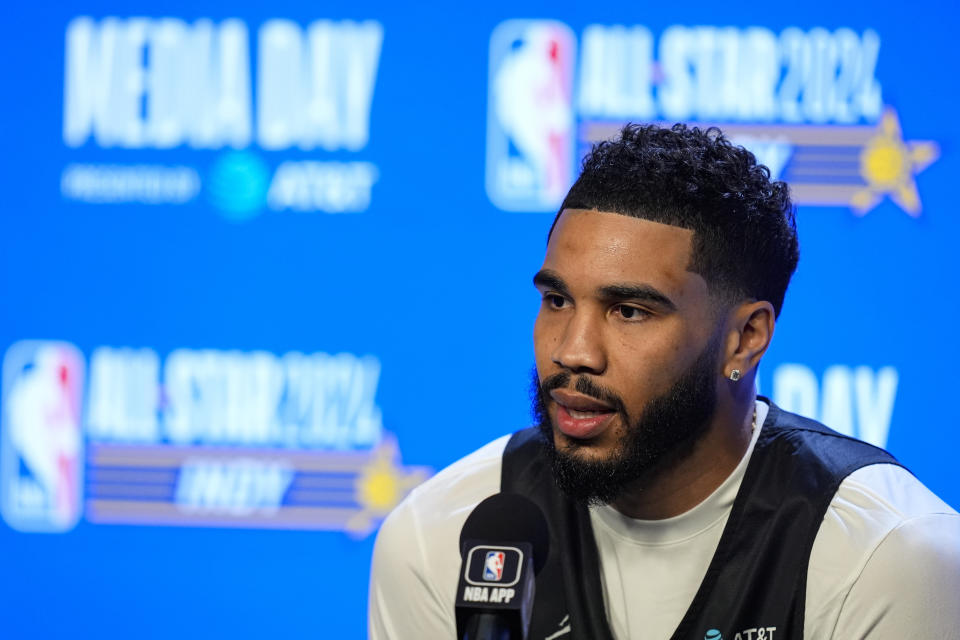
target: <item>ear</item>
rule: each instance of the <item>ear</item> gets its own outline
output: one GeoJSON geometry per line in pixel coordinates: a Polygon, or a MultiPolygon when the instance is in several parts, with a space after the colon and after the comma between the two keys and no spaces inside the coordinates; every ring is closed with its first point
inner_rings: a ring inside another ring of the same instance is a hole
{"type": "Polygon", "coordinates": [[[768,301],[756,301],[742,304],[733,308],[728,316],[723,373],[726,377],[733,379],[733,370],[740,371],[736,378],[745,378],[754,371],[769,345],[773,335],[775,323],[775,311],[768,301]]]}

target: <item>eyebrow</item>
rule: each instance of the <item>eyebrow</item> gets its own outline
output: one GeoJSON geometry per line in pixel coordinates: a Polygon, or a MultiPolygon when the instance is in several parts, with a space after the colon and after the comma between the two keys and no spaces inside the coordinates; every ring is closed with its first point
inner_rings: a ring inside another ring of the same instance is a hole
{"type": "Polygon", "coordinates": [[[613,301],[628,300],[641,300],[660,307],[668,311],[676,311],[677,307],[672,300],[654,287],[645,284],[619,283],[604,286],[597,289],[600,298],[613,301]]]}
{"type": "Polygon", "coordinates": [[[564,280],[554,271],[547,269],[543,269],[534,274],[533,281],[534,286],[540,289],[548,289],[553,290],[564,296],[571,297],[569,289],[564,280]]]}
{"type": "MultiPolygon", "coordinates": [[[[598,297],[607,301],[640,300],[660,307],[667,311],[677,311],[677,306],[671,299],[659,290],[647,284],[629,283],[615,283],[597,288],[598,297]]],[[[537,287],[543,289],[549,289],[568,297],[572,297],[569,288],[563,279],[555,271],[544,269],[534,275],[533,284],[537,287]]]]}

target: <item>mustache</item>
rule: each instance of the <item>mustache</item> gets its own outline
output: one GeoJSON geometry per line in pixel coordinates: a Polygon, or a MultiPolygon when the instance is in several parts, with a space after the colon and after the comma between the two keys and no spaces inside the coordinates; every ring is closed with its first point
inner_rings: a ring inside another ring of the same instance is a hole
{"type": "MultiPolygon", "coordinates": [[[[596,383],[587,376],[579,374],[574,382],[573,389],[578,392],[610,405],[616,411],[625,415],[624,403],[619,395],[603,386],[596,383]]],[[[549,376],[539,383],[542,400],[545,404],[550,390],[569,387],[573,377],[570,372],[563,371],[549,376]]]]}

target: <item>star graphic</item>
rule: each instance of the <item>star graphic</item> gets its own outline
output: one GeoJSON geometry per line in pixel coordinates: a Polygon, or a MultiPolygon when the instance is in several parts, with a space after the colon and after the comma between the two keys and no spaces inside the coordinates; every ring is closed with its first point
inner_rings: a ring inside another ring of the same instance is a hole
{"type": "Polygon", "coordinates": [[[895,111],[888,107],[884,112],[875,134],[867,142],[860,152],[860,172],[867,185],[855,192],[851,199],[851,206],[857,215],[865,215],[887,196],[909,215],[917,218],[921,212],[921,204],[914,177],[940,157],[937,143],[929,141],[904,141],[899,120],[895,111]]]}
{"type": "Polygon", "coordinates": [[[362,508],[347,522],[346,529],[355,535],[362,536],[369,532],[375,525],[377,520],[381,519],[388,513],[416,486],[424,481],[430,474],[430,470],[423,467],[406,467],[401,465],[399,451],[396,441],[392,436],[388,436],[372,453],[368,463],[364,465],[356,480],[355,488],[357,500],[362,508]]]}

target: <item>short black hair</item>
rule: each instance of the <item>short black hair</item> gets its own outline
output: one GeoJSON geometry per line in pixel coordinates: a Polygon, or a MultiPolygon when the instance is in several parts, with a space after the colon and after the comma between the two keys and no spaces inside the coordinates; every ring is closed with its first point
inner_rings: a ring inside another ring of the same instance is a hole
{"type": "Polygon", "coordinates": [[[712,296],[729,304],[749,299],[770,301],[779,317],[787,287],[800,257],[794,211],[786,182],[772,180],[768,167],[758,164],[754,154],[740,146],[734,145],[715,126],[704,130],[679,123],[669,128],[654,125],[627,124],[616,139],[596,143],[584,159],[580,175],[568,193],[553,224],[565,209],[582,209],[612,212],[689,229],[694,232],[690,270],[705,278],[712,296]]]}

